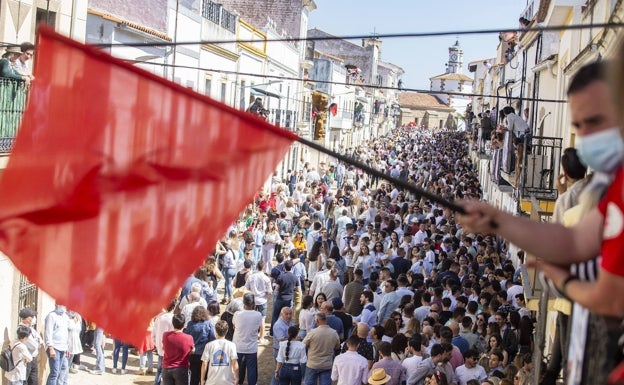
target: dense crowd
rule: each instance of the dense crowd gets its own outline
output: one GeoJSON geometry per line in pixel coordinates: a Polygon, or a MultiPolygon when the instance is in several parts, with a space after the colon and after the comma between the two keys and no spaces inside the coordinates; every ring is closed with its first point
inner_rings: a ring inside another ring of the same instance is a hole
{"type": "MultiPolygon", "coordinates": [[[[491,235],[467,234],[455,223],[453,212],[413,191],[402,190],[382,179],[372,177],[347,164],[341,162],[291,171],[285,180],[273,178],[269,192],[261,194],[230,229],[212,257],[185,283],[177,309],[189,323],[184,330],[191,335],[195,350],[190,356],[191,384],[203,383],[202,370],[208,373],[208,382],[223,380],[228,383],[257,383],[258,345],[273,345],[275,364],[275,383],[288,384],[370,383],[528,384],[531,365],[533,321],[526,307],[517,269],[512,265],[504,241],[491,235]],[[213,336],[219,319],[226,322],[225,341],[232,341],[230,358],[236,358],[236,370],[214,361],[203,349],[213,336]],[[224,281],[224,295],[217,299],[217,282],[224,281]],[[219,317],[218,299],[228,307],[219,317]],[[211,324],[203,329],[196,324],[211,324]],[[264,320],[271,326],[265,331],[264,320]]],[[[448,200],[482,197],[464,133],[429,131],[403,127],[381,138],[349,151],[347,156],[448,200]]],[[[160,339],[162,318],[170,321],[176,312],[172,304],[154,323],[155,342],[160,339]]],[[[165,356],[164,371],[172,369],[165,356]]]]}

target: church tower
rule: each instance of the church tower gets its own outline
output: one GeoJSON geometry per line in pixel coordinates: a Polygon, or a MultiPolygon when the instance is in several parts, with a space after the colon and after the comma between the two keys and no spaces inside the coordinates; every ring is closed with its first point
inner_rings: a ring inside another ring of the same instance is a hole
{"type": "Polygon", "coordinates": [[[455,44],[449,48],[449,60],[447,64],[447,68],[446,73],[462,73],[463,55],[463,51],[460,46],[458,39],[455,44]]]}

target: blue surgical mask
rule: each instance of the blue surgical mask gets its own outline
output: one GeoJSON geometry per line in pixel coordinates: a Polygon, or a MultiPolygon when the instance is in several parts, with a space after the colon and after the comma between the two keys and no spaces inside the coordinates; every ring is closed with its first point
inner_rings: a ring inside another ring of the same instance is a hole
{"type": "Polygon", "coordinates": [[[580,160],[586,165],[597,172],[612,173],[621,165],[624,157],[624,142],[618,127],[614,127],[577,138],[576,146],[580,160]]]}
{"type": "Polygon", "coordinates": [[[57,314],[61,315],[65,313],[66,311],[66,307],[62,305],[58,305],[55,311],[57,314]]]}

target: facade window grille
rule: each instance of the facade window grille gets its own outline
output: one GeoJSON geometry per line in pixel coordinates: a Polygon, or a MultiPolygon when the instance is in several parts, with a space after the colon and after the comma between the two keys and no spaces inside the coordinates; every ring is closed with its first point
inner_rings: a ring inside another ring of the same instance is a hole
{"type": "Polygon", "coordinates": [[[233,33],[237,32],[236,31],[236,15],[222,8],[221,21],[220,25],[225,29],[233,33]]]}
{"type": "Polygon", "coordinates": [[[18,309],[22,309],[26,307],[31,309],[37,311],[37,304],[38,290],[37,286],[28,280],[24,275],[20,275],[19,292],[18,309]]]}
{"type": "Polygon", "coordinates": [[[202,16],[206,19],[211,21],[219,25],[220,20],[222,5],[214,2],[210,0],[204,0],[202,10],[202,16]]]}

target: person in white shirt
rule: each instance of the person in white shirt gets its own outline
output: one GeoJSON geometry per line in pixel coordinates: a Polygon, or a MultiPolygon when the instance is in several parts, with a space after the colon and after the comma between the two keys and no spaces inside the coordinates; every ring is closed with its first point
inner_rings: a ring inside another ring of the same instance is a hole
{"type": "Polygon", "coordinates": [[[246,293],[243,297],[244,310],[235,313],[232,320],[234,327],[234,332],[233,341],[236,345],[237,359],[240,360],[238,378],[240,383],[244,381],[246,373],[248,377],[247,383],[250,385],[256,385],[258,372],[258,336],[264,328],[263,317],[259,312],[255,310],[255,304],[254,295],[250,293],[246,293]]]}
{"type": "MultiPolygon", "coordinates": [[[[272,293],[271,282],[267,275],[263,272],[265,265],[264,261],[260,260],[257,264],[257,270],[249,276],[244,286],[253,294],[255,301],[255,310],[259,312],[263,316],[262,321],[264,324],[264,318],[266,315],[267,309],[268,295],[272,293]]],[[[264,344],[267,342],[264,338],[264,328],[261,328],[259,338],[259,344],[264,344]]]]}
{"type": "Polygon", "coordinates": [[[13,370],[5,372],[5,377],[9,382],[10,385],[21,385],[26,379],[26,367],[28,362],[32,361],[33,358],[26,344],[26,342],[30,335],[30,327],[21,324],[17,329],[17,340],[10,344],[11,351],[11,355],[14,365],[13,370]]]}
{"type": "Polygon", "coordinates": [[[484,368],[477,364],[479,358],[479,354],[476,350],[472,349],[465,350],[464,356],[465,364],[456,368],[455,373],[460,385],[466,385],[469,380],[476,380],[480,382],[486,379],[487,375],[484,368]]]}
{"type": "Polygon", "coordinates": [[[280,342],[276,360],[275,378],[279,379],[279,383],[287,382],[291,384],[300,383],[302,382],[302,367],[307,363],[306,347],[297,337],[299,333],[299,329],[295,326],[290,326],[287,332],[287,339],[280,342]]]}
{"type": "Polygon", "coordinates": [[[45,331],[44,336],[46,348],[48,353],[48,357],[50,372],[46,383],[51,384],[63,383],[67,377],[68,373],[69,325],[70,320],[66,313],[66,307],[62,305],[57,304],[56,309],[47,315],[45,321],[45,331]]]}
{"type": "Polygon", "coordinates": [[[408,341],[408,349],[410,356],[404,359],[401,364],[406,370],[406,378],[410,378],[416,371],[420,362],[422,362],[423,358],[421,350],[422,348],[422,338],[421,334],[417,333],[408,341]]]}
{"type": "Polygon", "coordinates": [[[331,373],[331,381],[337,381],[337,385],[354,385],[367,384],[368,372],[368,362],[364,357],[357,353],[357,349],[359,345],[360,341],[358,336],[354,334],[349,337],[347,341],[348,350],[344,353],[337,356],[334,360],[331,373]]]}
{"type": "Polygon", "coordinates": [[[156,348],[158,356],[158,363],[157,370],[154,382],[154,385],[159,385],[162,377],[162,361],[164,356],[163,341],[163,333],[173,330],[172,317],[173,319],[173,311],[176,306],[176,301],[172,301],[160,314],[155,317],[152,329],[152,340],[156,348]]]}
{"type": "Polygon", "coordinates": [[[228,330],[228,325],[226,321],[220,320],[215,324],[216,339],[210,342],[206,345],[201,357],[202,363],[200,381],[200,385],[209,384],[221,384],[234,385],[238,384],[238,373],[239,369],[237,357],[236,345],[232,342],[225,339],[225,336],[228,330]]]}

